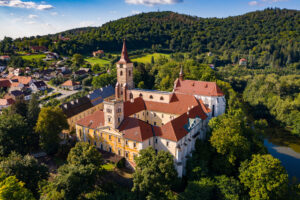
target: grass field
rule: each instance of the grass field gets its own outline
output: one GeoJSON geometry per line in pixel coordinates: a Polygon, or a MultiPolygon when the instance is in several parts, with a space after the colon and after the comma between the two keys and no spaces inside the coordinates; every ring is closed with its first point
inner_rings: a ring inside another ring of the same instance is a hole
{"type": "Polygon", "coordinates": [[[149,54],[139,57],[132,59],[130,59],[134,62],[147,63],[151,63],[151,59],[153,55],[155,61],[157,59],[161,56],[164,56],[168,58],[171,56],[169,54],[159,53],[152,53],[154,54],[149,54]]]}
{"type": "Polygon", "coordinates": [[[37,60],[45,58],[47,56],[44,54],[34,54],[30,55],[25,55],[21,57],[26,60],[30,60],[34,59],[37,60]]]}
{"type": "Polygon", "coordinates": [[[110,171],[114,170],[115,166],[115,165],[111,163],[107,163],[102,166],[105,170],[110,171]]]}
{"type": "Polygon", "coordinates": [[[91,65],[100,64],[98,65],[102,66],[106,64],[110,64],[110,61],[103,59],[92,57],[88,57],[90,58],[86,58],[85,61],[89,62],[91,65]]]}

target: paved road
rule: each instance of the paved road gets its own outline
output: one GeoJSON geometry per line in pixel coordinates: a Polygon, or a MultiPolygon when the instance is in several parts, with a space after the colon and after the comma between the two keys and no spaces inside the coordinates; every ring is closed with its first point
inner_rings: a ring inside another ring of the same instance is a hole
{"type": "Polygon", "coordinates": [[[48,84],[48,82],[44,82],[47,84],[48,88],[52,88],[53,90],[47,95],[49,95],[53,93],[58,93],[56,92],[63,94],[58,97],[55,98],[57,99],[62,99],[72,95],[82,90],[68,91],[70,90],[64,90],[57,87],[51,86],[53,85],[48,84]]]}

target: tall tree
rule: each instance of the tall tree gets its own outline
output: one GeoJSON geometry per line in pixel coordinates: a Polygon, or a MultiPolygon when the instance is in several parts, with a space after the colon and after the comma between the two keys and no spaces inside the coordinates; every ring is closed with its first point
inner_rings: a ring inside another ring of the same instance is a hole
{"type": "Polygon", "coordinates": [[[279,160],[275,158],[270,155],[262,155],[258,154],[253,156],[251,160],[247,160],[242,163],[240,169],[239,168],[240,173],[239,177],[240,181],[249,191],[250,198],[254,200],[255,199],[267,200],[268,199],[284,199],[287,194],[288,182],[288,176],[284,168],[279,160]]]}
{"type": "Polygon", "coordinates": [[[60,139],[59,135],[64,129],[68,129],[69,125],[68,125],[66,117],[62,111],[59,107],[46,107],[42,108],[38,118],[37,124],[35,129],[38,134],[39,132],[40,138],[40,145],[47,153],[52,154],[57,152],[59,145],[60,139]]]}
{"type": "Polygon", "coordinates": [[[101,154],[95,147],[94,145],[90,145],[89,143],[85,142],[78,142],[69,152],[67,160],[69,164],[76,165],[88,165],[90,164],[100,167],[103,162],[101,154]]]}
{"type": "Polygon", "coordinates": [[[30,101],[29,102],[27,108],[28,106],[27,111],[27,118],[28,122],[32,128],[33,127],[36,125],[38,118],[40,110],[39,103],[36,95],[34,94],[33,94],[30,101]]]}
{"type": "Polygon", "coordinates": [[[0,171],[0,199],[3,200],[34,200],[34,198],[31,192],[25,188],[24,187],[24,183],[19,181],[15,176],[9,176],[2,171],[0,171]]]}
{"type": "Polygon", "coordinates": [[[16,176],[17,179],[25,183],[25,187],[29,189],[37,198],[38,196],[38,183],[44,179],[48,178],[48,170],[47,166],[43,164],[39,164],[39,163],[34,157],[27,155],[23,157],[17,153],[13,152],[6,158],[0,163],[0,167],[7,175],[12,176],[16,176]]]}
{"type": "Polygon", "coordinates": [[[6,156],[11,153],[9,152],[15,151],[20,153],[23,154],[27,153],[30,148],[29,143],[30,145],[30,131],[28,125],[26,121],[21,115],[17,114],[5,113],[7,114],[4,114],[0,115],[0,153],[2,156],[6,156]]]}
{"type": "Polygon", "coordinates": [[[173,156],[169,153],[164,151],[160,151],[156,154],[153,148],[149,147],[140,151],[140,156],[136,157],[135,161],[136,163],[136,170],[133,176],[133,180],[134,184],[132,191],[137,192],[140,199],[167,199],[167,194],[171,189],[171,188],[176,181],[177,177],[177,172],[174,166],[173,156]]]}

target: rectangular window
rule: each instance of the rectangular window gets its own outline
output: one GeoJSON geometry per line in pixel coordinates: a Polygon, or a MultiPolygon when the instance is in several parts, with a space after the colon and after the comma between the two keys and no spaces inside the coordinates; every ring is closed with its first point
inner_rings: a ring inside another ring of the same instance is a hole
{"type": "Polygon", "coordinates": [[[167,148],[169,146],[169,142],[167,140],[166,144],[167,148]]]}
{"type": "Polygon", "coordinates": [[[129,153],[127,152],[125,152],[125,157],[128,158],[129,157],[129,153]]]}
{"type": "Polygon", "coordinates": [[[121,141],[119,137],[118,139],[118,143],[122,142],[121,141]]]}
{"type": "Polygon", "coordinates": [[[125,142],[128,147],[128,140],[125,141],[125,142]]]}
{"type": "Polygon", "coordinates": [[[136,148],[136,142],[134,142],[134,148],[136,148]]]}
{"type": "Polygon", "coordinates": [[[154,113],[154,117],[156,117],[156,113],[154,113]]]}
{"type": "Polygon", "coordinates": [[[151,140],[149,138],[149,145],[151,145],[151,140]]]}
{"type": "Polygon", "coordinates": [[[108,113],[112,113],[112,110],[110,109],[106,109],[107,114],[108,113]]]}
{"type": "Polygon", "coordinates": [[[111,135],[109,135],[109,140],[111,140],[111,135]]]}
{"type": "Polygon", "coordinates": [[[156,126],[156,122],[154,122],[155,127],[156,126]]]}
{"type": "Polygon", "coordinates": [[[164,114],[162,114],[162,118],[164,118],[164,114]]]}
{"type": "Polygon", "coordinates": [[[158,141],[156,137],[155,142],[156,144],[158,141]]]}

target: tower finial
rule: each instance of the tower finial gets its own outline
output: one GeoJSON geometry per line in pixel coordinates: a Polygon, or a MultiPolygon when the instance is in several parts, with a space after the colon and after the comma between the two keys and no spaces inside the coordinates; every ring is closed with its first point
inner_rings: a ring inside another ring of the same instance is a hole
{"type": "Polygon", "coordinates": [[[122,50],[121,57],[118,63],[121,64],[131,63],[130,58],[129,60],[126,44],[126,40],[124,37],[123,42],[123,46],[122,50]]]}
{"type": "Polygon", "coordinates": [[[184,79],[183,68],[181,64],[181,67],[179,75],[179,78],[182,82],[184,79]]]}

